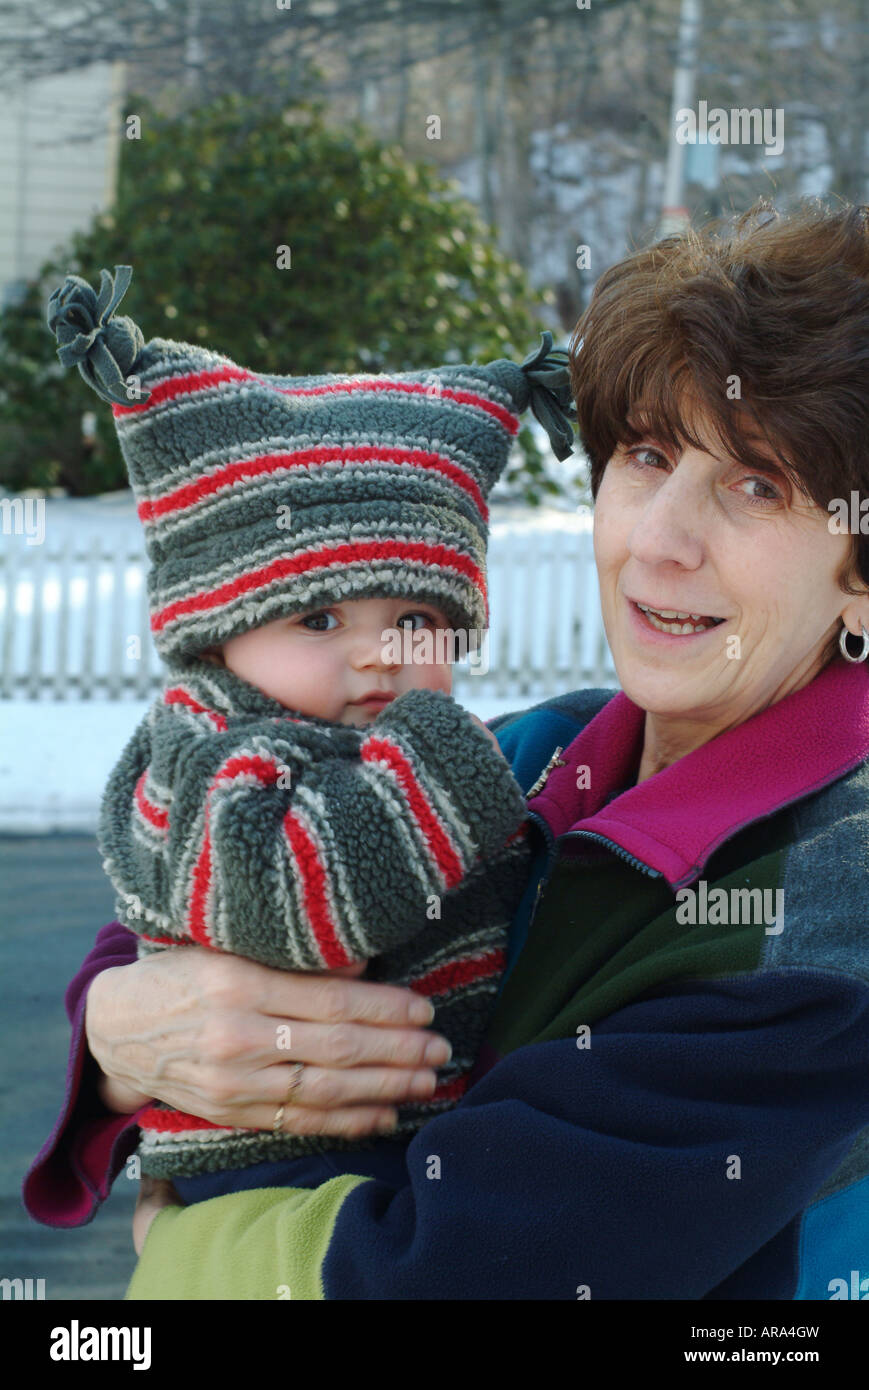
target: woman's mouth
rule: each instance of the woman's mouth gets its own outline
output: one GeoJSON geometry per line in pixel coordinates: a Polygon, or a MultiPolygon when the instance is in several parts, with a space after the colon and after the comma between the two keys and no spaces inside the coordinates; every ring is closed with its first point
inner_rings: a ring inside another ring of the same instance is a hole
{"type": "Polygon", "coordinates": [[[675,610],[660,610],[634,600],[629,600],[631,607],[635,610],[638,620],[646,630],[650,629],[671,636],[682,637],[699,635],[709,631],[725,622],[724,618],[675,610]]]}

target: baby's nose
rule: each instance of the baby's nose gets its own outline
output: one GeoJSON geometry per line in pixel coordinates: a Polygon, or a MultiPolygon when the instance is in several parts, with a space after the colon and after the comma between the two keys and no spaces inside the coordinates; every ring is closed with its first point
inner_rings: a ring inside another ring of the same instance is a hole
{"type": "Polygon", "coordinates": [[[383,636],[379,629],[375,632],[361,634],[354,651],[354,664],[360,667],[373,667],[384,670],[390,670],[401,664],[396,660],[395,641],[383,636]]]}

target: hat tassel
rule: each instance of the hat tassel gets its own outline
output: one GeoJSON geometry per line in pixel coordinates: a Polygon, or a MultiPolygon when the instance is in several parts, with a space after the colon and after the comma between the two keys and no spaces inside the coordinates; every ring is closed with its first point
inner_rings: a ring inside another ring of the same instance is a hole
{"type": "Polygon", "coordinates": [[[554,454],[561,462],[573,453],[574,433],[570,417],[573,407],[568,367],[569,357],[565,350],[552,350],[553,334],[547,330],[541,334],[541,346],[526,358],[520,367],[528,379],[530,395],[530,409],[547,433],[554,454]]]}
{"type": "MultiPolygon", "coordinates": [[[[58,357],[64,367],[75,366],[97,395],[110,404],[128,405],[131,399],[125,382],[144,346],[144,337],[138,326],[128,317],[113,317],[114,312],[126,292],[132,277],[131,266],[116,266],[114,281],[108,269],[102,269],[99,296],[84,279],[70,274],[48,300],[47,322],[58,341],[58,357]]],[[[147,399],[149,392],[140,392],[135,399],[147,399]]]]}

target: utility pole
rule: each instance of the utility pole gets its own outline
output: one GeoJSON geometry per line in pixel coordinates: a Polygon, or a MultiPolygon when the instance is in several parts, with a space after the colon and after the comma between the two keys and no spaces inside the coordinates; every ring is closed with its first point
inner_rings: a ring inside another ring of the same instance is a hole
{"type": "Polygon", "coordinates": [[[675,134],[679,111],[689,108],[693,104],[702,13],[702,0],[682,0],[679,29],[676,65],[674,69],[668,139],[667,161],[663,205],[657,233],[659,238],[683,232],[690,224],[690,214],[684,204],[684,164],[685,146],[677,141],[675,134]]]}
{"type": "Polygon", "coordinates": [[[199,88],[204,56],[203,46],[200,35],[201,18],[200,9],[200,0],[190,0],[187,16],[185,50],[185,66],[184,83],[189,92],[196,92],[199,88]]]}

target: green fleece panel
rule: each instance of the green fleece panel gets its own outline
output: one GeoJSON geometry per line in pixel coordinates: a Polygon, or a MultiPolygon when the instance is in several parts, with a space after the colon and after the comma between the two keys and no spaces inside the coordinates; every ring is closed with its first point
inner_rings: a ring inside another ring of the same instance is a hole
{"type": "Polygon", "coordinates": [[[367,1178],[344,1174],[315,1189],[259,1189],[235,1193],[185,1208],[171,1207],[155,1218],[125,1297],[129,1301],[277,1300],[314,1301],[325,1299],[320,1273],[340,1207],[350,1192],[367,1178]]]}
{"type": "MultiPolygon", "coordinates": [[[[505,984],[485,1040],[501,1056],[520,1046],[572,1036],[579,1024],[591,1025],[666,983],[680,979],[719,977],[756,969],[767,938],[764,923],[690,925],[677,921],[678,904],[673,890],[665,880],[648,877],[622,859],[609,855],[600,859],[561,859],[542,895],[519,963],[505,984]]],[[[775,889],[781,886],[784,850],[776,850],[741,868],[719,876],[711,861],[703,875],[709,889],[775,889]]]]}

